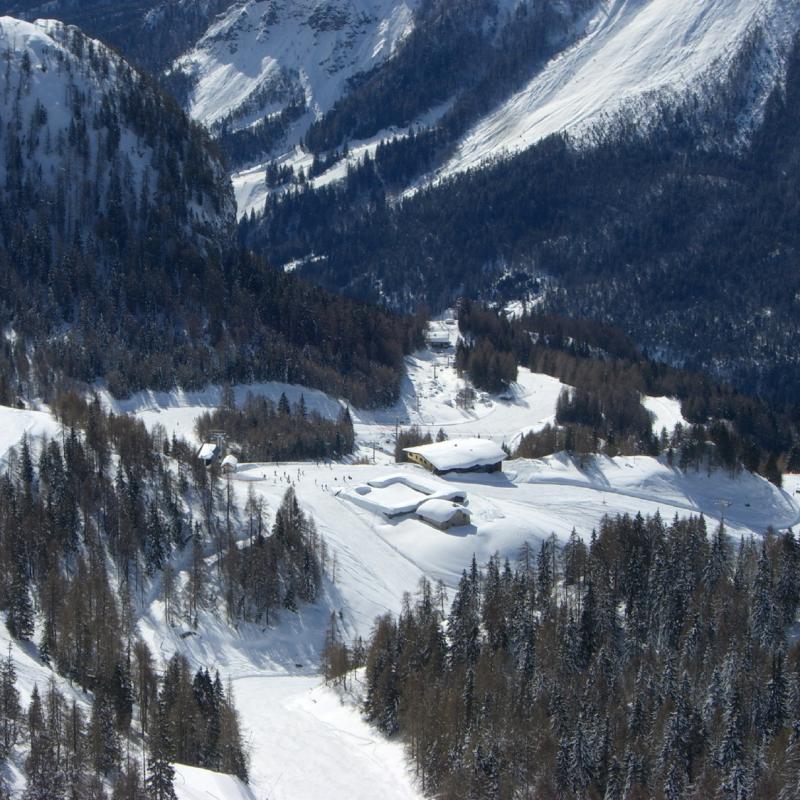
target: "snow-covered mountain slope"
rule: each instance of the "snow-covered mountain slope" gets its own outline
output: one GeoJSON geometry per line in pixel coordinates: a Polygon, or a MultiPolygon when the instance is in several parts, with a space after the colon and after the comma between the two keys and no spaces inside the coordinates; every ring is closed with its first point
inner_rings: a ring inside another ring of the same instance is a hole
{"type": "Polygon", "coordinates": [[[231,6],[208,30],[193,48],[176,62],[175,69],[188,77],[193,85],[189,100],[189,110],[194,118],[210,126],[227,121],[234,127],[241,127],[279,110],[298,95],[305,98],[312,117],[329,109],[343,93],[350,78],[386,59],[411,28],[416,0],[248,0],[231,6]]]}
{"type": "Polygon", "coordinates": [[[231,0],[127,0],[123,4],[109,0],[13,0],[0,0],[0,13],[32,21],[38,18],[54,18],[79,27],[88,34],[112,46],[133,62],[154,71],[161,71],[196,41],[207,28],[214,16],[227,8],[231,0]]]}
{"type": "Polygon", "coordinates": [[[633,0],[605,0],[580,41],[556,57],[538,74],[468,132],[443,170],[445,175],[475,167],[487,159],[523,149],[558,130],[580,134],[590,126],[625,111],[643,125],[663,101],[679,106],[693,95],[710,104],[716,99],[706,95],[720,88],[740,57],[753,59],[753,71],[745,88],[749,107],[739,121],[741,130],[747,131],[758,118],[770,90],[781,80],[785,56],[800,25],[800,4],[795,0],[633,0]]]}
{"type": "Polygon", "coordinates": [[[5,158],[0,160],[0,191],[8,194],[36,185],[30,203],[45,204],[52,193],[52,221],[63,230],[90,225],[104,217],[112,226],[121,216],[137,217],[144,201],[160,206],[186,196],[182,209],[175,209],[185,234],[215,237],[228,232],[233,219],[233,196],[220,162],[200,150],[199,132],[193,135],[185,118],[154,90],[153,86],[106,46],[57,21],[41,20],[32,23],[0,16],[0,48],[5,55],[5,88],[0,94],[0,117],[11,123],[5,158]],[[169,160],[172,186],[163,183],[169,160]],[[158,193],[172,191],[170,199],[158,193]]]}

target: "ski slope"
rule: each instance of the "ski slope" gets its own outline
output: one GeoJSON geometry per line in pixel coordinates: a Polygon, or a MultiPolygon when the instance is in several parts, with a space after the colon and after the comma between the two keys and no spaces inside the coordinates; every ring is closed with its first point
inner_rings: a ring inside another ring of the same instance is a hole
{"type": "MultiPolygon", "coordinates": [[[[251,784],[246,788],[235,779],[177,765],[176,789],[179,800],[344,800],[361,799],[416,800],[422,796],[398,742],[385,740],[361,718],[355,698],[324,686],[319,673],[320,654],[332,613],[343,639],[369,635],[377,615],[400,612],[405,592],[415,593],[421,579],[441,580],[450,592],[474,554],[480,564],[496,553],[513,560],[526,541],[535,547],[553,533],[562,542],[575,530],[586,541],[605,514],[705,514],[711,527],[722,518],[733,536],[759,535],[770,525],[780,530],[800,523],[800,477],[788,476],[783,490],[750,473],[680,471],[661,459],[647,457],[589,458],[582,464],[562,453],[539,460],[506,461],[502,475],[460,475],[437,480],[415,465],[393,463],[394,425],[418,424],[435,434],[441,427],[451,437],[480,435],[501,444],[554,420],[556,398],[565,387],[555,378],[520,370],[518,383],[502,396],[480,394],[472,408],[459,408],[454,399],[462,384],[451,365],[453,348],[435,352],[424,350],[411,356],[401,398],[393,408],[367,412],[352,409],[362,456],[375,457],[372,464],[240,464],[230,484],[241,508],[250,492],[263,499],[270,522],[288,488],[293,487],[305,512],[313,518],[328,547],[330,560],[318,603],[294,613],[282,612],[265,625],[227,623],[220,606],[201,612],[196,630],[179,614],[168,624],[158,582],[138,601],[139,633],[163,666],[175,651],[183,653],[193,666],[219,670],[223,680],[230,680],[251,751],[251,784]],[[354,503],[346,496],[359,486],[394,483],[399,475],[409,484],[464,489],[472,523],[443,533],[410,515],[387,519],[378,509],[354,503]]],[[[213,387],[201,392],[141,393],[122,402],[102,392],[103,402],[118,413],[133,413],[149,425],[192,438],[195,417],[218,404],[221,390],[213,387]]],[[[303,394],[308,407],[330,416],[338,414],[343,403],[323,393],[278,382],[234,389],[239,403],[249,390],[277,400],[283,391],[293,403],[303,394]]],[[[0,409],[0,429],[9,431],[0,445],[11,447],[22,430],[58,431],[46,413],[0,409]]],[[[29,649],[14,647],[24,694],[51,674],[29,649]]],[[[644,398],[657,430],[682,421],[679,402],[669,398],[644,398]]],[[[189,552],[175,554],[178,585],[186,580],[189,552]]],[[[433,325],[456,341],[456,327],[442,320],[433,325]]],[[[215,573],[212,547],[208,552],[209,575],[215,573]]]]}
{"type": "Polygon", "coordinates": [[[679,97],[694,89],[702,94],[703,84],[724,78],[744,39],[759,27],[763,31],[758,80],[752,88],[751,111],[757,117],[770,90],[776,84],[787,50],[800,24],[800,3],[796,0],[604,0],[579,41],[556,57],[526,85],[474,126],[465,136],[440,174],[446,176],[479,166],[485,160],[525,149],[550,134],[565,130],[578,134],[604,117],[611,117],[627,106],[634,108],[635,116],[643,121],[660,96],[679,97]]]}
{"type": "Polygon", "coordinates": [[[300,800],[304,798],[339,800],[416,800],[423,795],[416,789],[400,743],[387,740],[362,719],[352,700],[320,684],[318,677],[278,677],[265,679],[255,676],[234,681],[234,688],[240,708],[246,708],[252,739],[258,742],[258,757],[252,759],[251,776],[255,797],[273,800],[300,800]]]}

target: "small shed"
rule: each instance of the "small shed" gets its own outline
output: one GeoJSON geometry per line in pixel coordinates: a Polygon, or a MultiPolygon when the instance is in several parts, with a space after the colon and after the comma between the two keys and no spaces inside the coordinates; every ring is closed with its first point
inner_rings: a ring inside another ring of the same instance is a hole
{"type": "Polygon", "coordinates": [[[450,347],[451,345],[449,332],[445,330],[439,330],[437,331],[429,331],[427,335],[427,341],[429,346],[433,349],[445,349],[450,347]]]}
{"type": "Polygon", "coordinates": [[[224,474],[229,474],[236,473],[238,466],[238,459],[234,455],[230,454],[223,459],[221,465],[221,469],[224,474]]]}
{"type": "Polygon", "coordinates": [[[197,458],[204,463],[206,467],[211,466],[218,458],[220,449],[218,444],[214,442],[205,442],[200,448],[197,454],[197,458]]]}
{"type": "Polygon", "coordinates": [[[440,499],[432,499],[421,503],[416,512],[419,519],[441,530],[446,530],[450,528],[468,525],[471,519],[470,511],[460,504],[440,499]]]}

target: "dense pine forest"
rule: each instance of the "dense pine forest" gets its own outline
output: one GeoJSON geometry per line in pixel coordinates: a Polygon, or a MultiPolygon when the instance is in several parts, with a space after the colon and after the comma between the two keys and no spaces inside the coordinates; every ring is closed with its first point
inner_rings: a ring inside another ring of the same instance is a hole
{"type": "Polygon", "coordinates": [[[365,650],[359,643],[354,652],[332,637],[326,649],[328,678],[341,683],[352,664],[365,663],[366,714],[383,732],[403,738],[425,793],[443,798],[547,797],[616,800],[631,798],[792,798],[798,792],[798,729],[800,717],[800,654],[791,634],[800,599],[800,551],[794,534],[767,534],[763,540],[730,541],[722,526],[709,535],[703,518],[676,519],[669,524],[657,516],[605,518],[587,545],[576,535],[561,550],[549,539],[537,550],[525,544],[515,567],[495,557],[481,569],[475,563],[464,573],[446,615],[438,592],[424,579],[415,598],[406,596],[400,617],[380,616],[365,650]]]}

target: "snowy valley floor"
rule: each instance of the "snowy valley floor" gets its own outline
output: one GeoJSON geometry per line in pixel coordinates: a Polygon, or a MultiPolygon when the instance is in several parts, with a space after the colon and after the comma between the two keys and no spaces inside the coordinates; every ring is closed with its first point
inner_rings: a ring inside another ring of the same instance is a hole
{"type": "MultiPolygon", "coordinates": [[[[313,517],[336,562],[336,582],[327,579],[320,604],[293,614],[286,612],[269,628],[245,625],[234,628],[210,613],[203,615],[195,632],[186,623],[166,624],[157,586],[144,600],[139,632],[163,662],[179,650],[195,665],[215,668],[230,679],[251,747],[251,786],[246,788],[231,779],[180,766],[176,781],[180,800],[355,800],[381,797],[389,800],[420,797],[399,743],[387,741],[362,720],[356,706],[322,685],[318,664],[325,630],[334,611],[345,638],[368,635],[377,614],[399,611],[404,591],[413,593],[424,575],[453,587],[474,553],[480,564],[496,552],[513,559],[526,540],[534,545],[553,533],[563,541],[573,529],[586,538],[605,514],[658,512],[664,517],[704,513],[712,526],[722,516],[733,535],[760,535],[767,527],[784,528],[800,524],[800,477],[787,476],[784,491],[747,472],[734,478],[722,472],[680,472],[662,460],[645,457],[594,458],[583,467],[563,454],[536,461],[508,461],[502,475],[457,476],[442,483],[465,488],[473,524],[443,533],[409,516],[389,520],[346,496],[357,486],[394,474],[427,475],[418,466],[393,464],[394,425],[419,424],[434,433],[441,427],[452,437],[478,435],[511,444],[523,433],[553,421],[561,384],[555,379],[521,370],[518,384],[502,397],[482,396],[471,410],[458,409],[453,399],[460,386],[447,354],[423,352],[410,359],[403,395],[395,407],[377,412],[353,411],[361,457],[375,458],[371,464],[243,464],[231,484],[242,507],[249,490],[264,498],[271,518],[288,487],[294,486],[303,509],[313,517]]],[[[194,418],[218,402],[219,389],[196,393],[143,394],[121,403],[105,395],[108,406],[140,416],[147,423],[194,440],[194,418]]],[[[0,457],[7,459],[8,450],[24,433],[58,435],[59,427],[46,413],[1,409],[0,457]]],[[[250,390],[277,399],[282,391],[294,402],[303,393],[308,407],[333,417],[342,404],[320,392],[278,384],[236,388],[239,400],[250,390]]],[[[664,398],[645,398],[657,431],[681,421],[678,403],[664,398]]],[[[14,646],[24,690],[47,681],[49,672],[26,652],[14,646]]]]}

